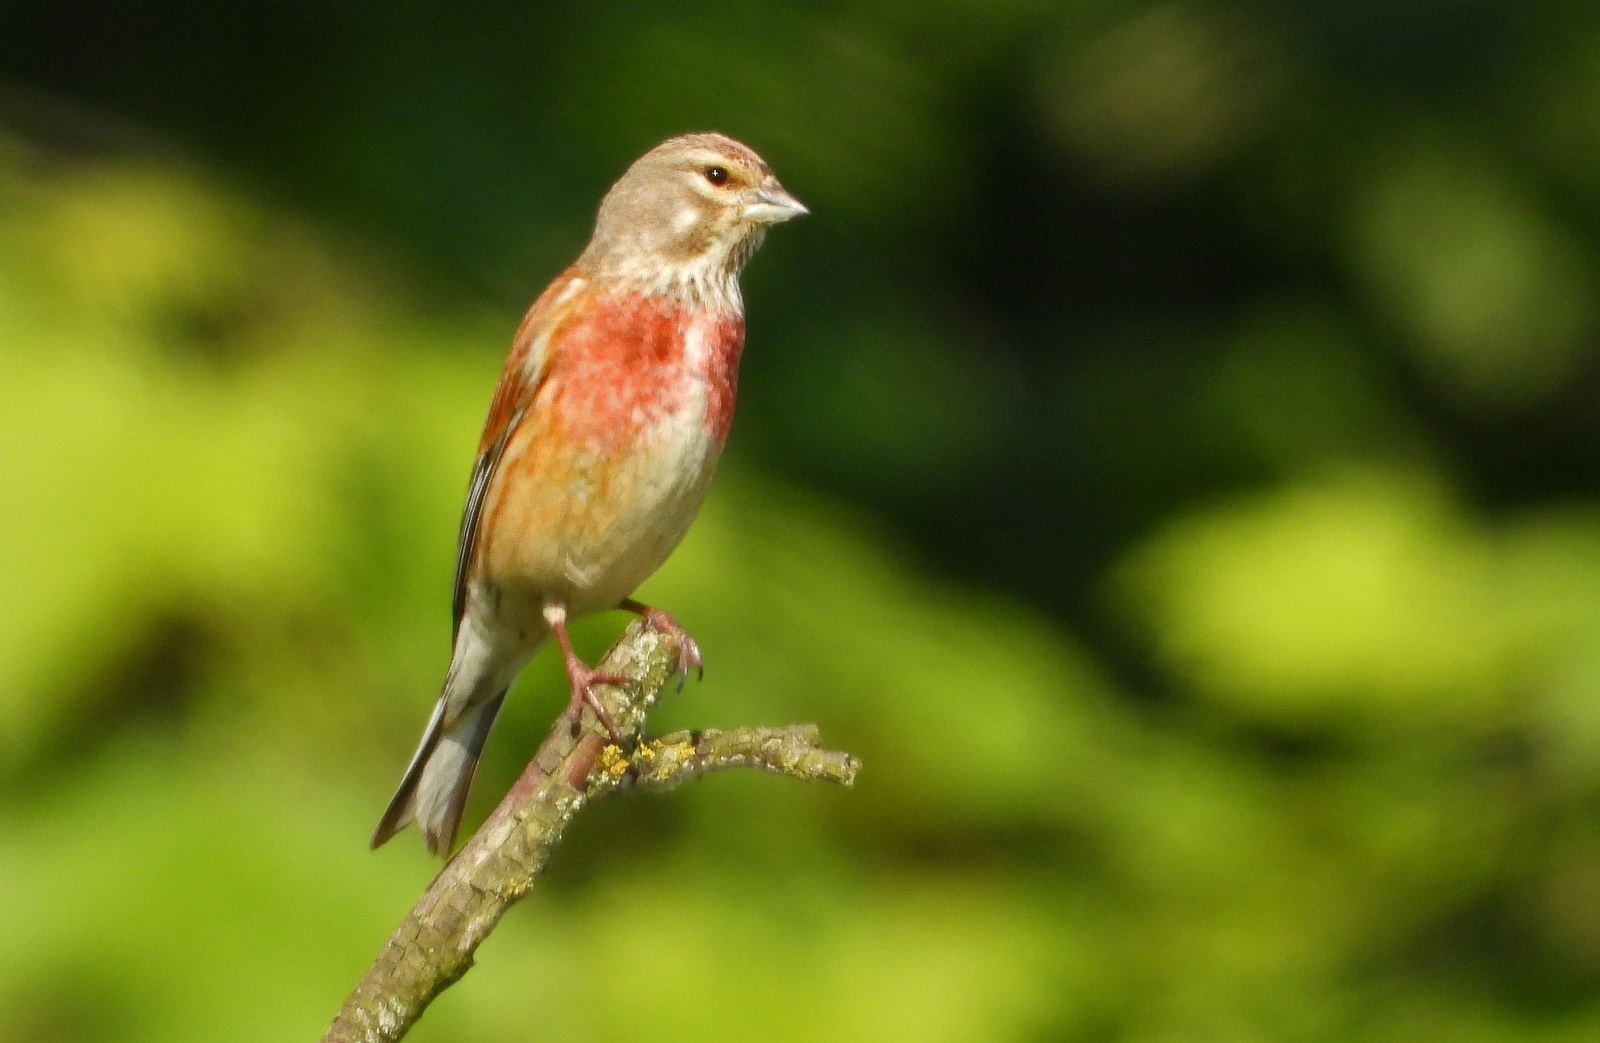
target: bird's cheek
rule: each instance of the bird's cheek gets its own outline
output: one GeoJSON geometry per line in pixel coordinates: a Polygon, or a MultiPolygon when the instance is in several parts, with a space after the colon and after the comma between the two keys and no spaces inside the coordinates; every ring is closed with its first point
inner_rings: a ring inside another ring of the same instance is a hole
{"type": "Polygon", "coordinates": [[[671,226],[674,233],[681,238],[688,238],[702,219],[698,208],[686,203],[678,207],[671,220],[671,226]]]}

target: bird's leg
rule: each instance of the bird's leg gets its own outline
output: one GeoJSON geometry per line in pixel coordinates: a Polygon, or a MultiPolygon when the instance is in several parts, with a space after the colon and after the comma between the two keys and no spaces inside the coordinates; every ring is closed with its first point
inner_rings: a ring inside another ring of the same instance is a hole
{"type": "Polygon", "coordinates": [[[568,713],[575,722],[580,718],[582,705],[589,705],[614,742],[621,745],[622,737],[614,721],[603,703],[593,690],[593,686],[599,684],[621,686],[629,681],[626,675],[596,671],[581,661],[574,652],[566,628],[566,610],[564,605],[553,601],[544,607],[543,614],[557,640],[563,655],[571,691],[568,713]]]}
{"type": "Polygon", "coordinates": [[[697,671],[697,678],[703,679],[703,659],[697,643],[666,611],[648,606],[634,599],[628,598],[619,603],[619,608],[641,616],[653,628],[660,632],[671,634],[678,640],[680,649],[678,661],[678,680],[677,689],[681,691],[691,666],[697,671]]]}

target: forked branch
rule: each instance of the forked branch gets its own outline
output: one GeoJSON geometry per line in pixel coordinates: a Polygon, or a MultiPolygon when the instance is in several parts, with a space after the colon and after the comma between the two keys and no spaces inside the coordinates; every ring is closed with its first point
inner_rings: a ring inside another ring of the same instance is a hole
{"type": "Polygon", "coordinates": [[[588,709],[578,726],[561,717],[515,784],[477,832],[445,866],[387,942],[323,1036],[324,1043],[377,1043],[401,1039],[438,994],[461,977],[471,965],[474,953],[507,908],[528,892],[575,813],[592,797],[634,785],[667,788],[689,778],[730,767],[754,767],[799,778],[851,784],[860,765],[855,756],[822,748],[814,725],[683,732],[637,743],[648,708],[675,674],[679,648],[674,638],[634,621],[597,667],[629,677],[626,686],[597,688],[631,752],[613,746],[588,709]]]}

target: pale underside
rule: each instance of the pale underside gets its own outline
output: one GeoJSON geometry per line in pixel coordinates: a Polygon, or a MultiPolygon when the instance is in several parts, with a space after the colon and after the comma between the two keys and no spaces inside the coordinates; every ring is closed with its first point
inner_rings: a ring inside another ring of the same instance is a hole
{"type": "Polygon", "coordinates": [[[593,439],[570,443],[550,430],[562,421],[549,410],[532,409],[509,441],[497,469],[498,477],[521,473],[527,476],[514,483],[502,479],[491,484],[483,512],[494,524],[485,526],[467,588],[467,613],[515,629],[542,627],[543,605],[557,600],[575,617],[614,607],[660,566],[685,534],[704,496],[721,449],[705,422],[710,390],[707,378],[690,370],[679,375],[678,402],[655,416],[634,416],[635,433],[620,446],[593,439]]]}

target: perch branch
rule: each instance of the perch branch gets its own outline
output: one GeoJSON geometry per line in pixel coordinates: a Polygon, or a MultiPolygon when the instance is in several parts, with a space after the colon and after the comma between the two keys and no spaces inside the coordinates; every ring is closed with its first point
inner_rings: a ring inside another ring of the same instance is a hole
{"type": "Polygon", "coordinates": [[[587,708],[577,725],[561,716],[519,779],[473,837],[447,863],[385,945],[336,1016],[322,1043],[387,1043],[401,1039],[435,997],[469,970],[475,951],[508,908],[528,891],[568,824],[589,798],[635,785],[662,788],[723,768],[752,767],[800,778],[851,784],[860,764],[852,755],[823,749],[814,725],[684,732],[637,742],[648,708],[675,672],[679,648],[674,638],[635,621],[604,657],[597,669],[626,675],[627,685],[596,688],[632,754],[608,744],[605,732],[587,708]]]}

